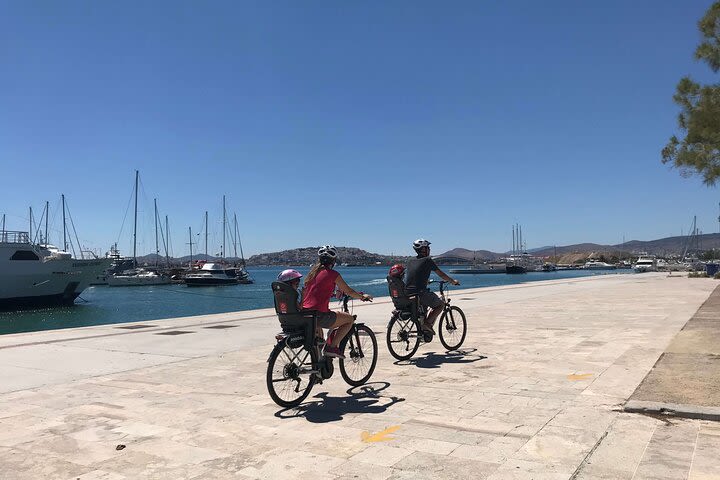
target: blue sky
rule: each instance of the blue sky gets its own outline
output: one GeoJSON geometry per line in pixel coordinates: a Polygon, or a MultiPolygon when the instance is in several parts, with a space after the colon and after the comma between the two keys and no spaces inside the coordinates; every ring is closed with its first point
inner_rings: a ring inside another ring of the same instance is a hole
{"type": "MultiPolygon", "coordinates": [[[[682,74],[716,83],[717,77],[691,57],[700,37],[695,24],[712,2],[702,1],[327,2],[173,2],[11,1],[0,5],[0,162],[5,180],[0,196],[0,213],[7,213],[7,228],[26,229],[29,205],[39,213],[47,199],[56,213],[60,193],[65,193],[82,243],[104,251],[116,240],[125,254],[131,251],[130,216],[119,234],[132,189],[134,170],[142,172],[140,251],[154,251],[152,199],[157,197],[161,214],[169,216],[174,254],[187,254],[188,225],[199,232],[205,210],[210,212],[211,251],[219,246],[222,194],[226,194],[230,213],[237,212],[246,254],[327,243],[356,246],[380,253],[409,253],[410,242],[420,235],[431,240],[436,253],[458,246],[499,251],[511,248],[511,224],[521,223],[529,247],[587,242],[614,243],[633,239],[648,240],[687,232],[694,214],[704,232],[717,232],[719,192],[660,164],[660,151],[676,128],[677,109],[670,99],[682,74]]],[[[51,211],[56,233],[62,224],[51,211]]]]}

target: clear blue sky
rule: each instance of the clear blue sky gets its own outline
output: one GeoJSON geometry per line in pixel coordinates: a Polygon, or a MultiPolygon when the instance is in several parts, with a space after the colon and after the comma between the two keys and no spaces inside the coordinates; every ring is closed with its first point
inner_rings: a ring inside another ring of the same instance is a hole
{"type": "Polygon", "coordinates": [[[4,182],[0,192],[0,213],[7,213],[8,228],[25,229],[30,204],[39,213],[47,199],[56,208],[61,193],[65,193],[82,242],[103,251],[118,239],[123,253],[130,253],[129,216],[119,237],[131,193],[134,169],[141,171],[141,252],[153,251],[152,199],[157,196],[162,216],[169,215],[174,254],[187,254],[187,226],[199,231],[205,209],[211,213],[211,251],[219,244],[222,194],[227,194],[229,211],[238,213],[246,254],[327,243],[356,246],[380,253],[410,253],[409,243],[419,235],[432,240],[435,254],[457,246],[505,251],[511,247],[511,224],[521,222],[528,247],[586,242],[615,243],[632,239],[648,240],[686,232],[695,213],[704,232],[717,232],[719,192],[660,164],[660,151],[676,128],[677,107],[671,102],[677,80],[686,73],[706,82],[718,79],[691,58],[700,36],[695,25],[712,1],[683,1],[343,2],[17,1],[0,5],[0,160],[4,182]]]}

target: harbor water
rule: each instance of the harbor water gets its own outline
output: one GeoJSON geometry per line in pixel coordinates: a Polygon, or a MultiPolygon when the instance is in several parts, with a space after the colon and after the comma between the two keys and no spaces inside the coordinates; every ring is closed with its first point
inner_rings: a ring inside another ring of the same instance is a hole
{"type": "MultiPolygon", "coordinates": [[[[17,312],[0,312],[0,334],[5,334],[151,320],[273,307],[273,301],[270,285],[282,268],[278,267],[248,268],[255,284],[211,287],[188,287],[184,285],[172,285],[137,287],[121,287],[93,286],[84,291],[74,306],[42,309],[17,312]]],[[[462,283],[459,288],[469,288],[495,286],[537,281],[597,275],[630,273],[630,270],[610,271],[573,271],[535,272],[518,275],[496,274],[466,275],[455,275],[462,283]]],[[[388,296],[386,281],[387,267],[345,267],[338,268],[349,285],[357,290],[376,296],[388,296]]],[[[305,275],[308,267],[297,269],[305,275]]]]}

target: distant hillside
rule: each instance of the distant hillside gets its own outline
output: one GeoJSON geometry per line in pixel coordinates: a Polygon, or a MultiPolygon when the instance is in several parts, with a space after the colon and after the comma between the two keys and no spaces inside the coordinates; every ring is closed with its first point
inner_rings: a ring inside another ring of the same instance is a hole
{"type": "Polygon", "coordinates": [[[437,258],[448,258],[450,257],[466,259],[471,261],[475,259],[479,261],[486,260],[494,260],[504,255],[486,250],[470,250],[463,248],[456,248],[441,254],[437,258]]]}
{"type": "MultiPolygon", "coordinates": [[[[688,242],[688,236],[675,236],[655,240],[645,241],[634,240],[615,245],[604,245],[592,243],[585,243],[552,247],[543,247],[527,250],[532,254],[541,257],[560,256],[574,254],[584,254],[597,253],[616,254],[625,253],[629,254],[643,252],[658,255],[682,255],[688,242]]],[[[454,248],[434,258],[452,257],[472,260],[474,252],[478,260],[493,260],[508,254],[506,253],[497,253],[485,250],[470,250],[463,248],[454,248]]],[[[699,235],[690,246],[689,251],[706,250],[720,248],[720,233],[699,235]]]]}
{"type": "MultiPolygon", "coordinates": [[[[290,250],[286,250],[279,252],[265,253],[251,256],[247,261],[247,265],[279,265],[283,266],[288,265],[309,265],[317,261],[317,247],[305,247],[290,250]]],[[[337,247],[339,263],[343,263],[354,266],[359,265],[373,265],[377,264],[388,265],[395,263],[407,261],[408,257],[394,257],[372,253],[366,251],[355,247],[337,247]]]]}
{"type": "MultiPolygon", "coordinates": [[[[582,259],[590,255],[601,256],[625,256],[641,252],[665,256],[682,254],[688,241],[684,235],[648,241],[633,240],[619,245],[604,245],[592,243],[585,243],[553,247],[542,247],[529,250],[534,256],[549,257],[553,256],[582,259]]],[[[247,261],[247,265],[255,266],[270,265],[309,265],[317,260],[317,247],[305,247],[277,252],[265,253],[251,256],[247,261]]],[[[410,257],[402,256],[391,256],[372,253],[355,247],[338,247],[339,261],[351,265],[374,265],[378,263],[384,265],[407,262],[410,257]]],[[[451,263],[457,263],[477,261],[494,261],[507,255],[509,252],[494,252],[486,250],[473,250],[462,248],[456,248],[432,257],[441,262],[446,258],[451,263]]],[[[720,234],[703,234],[694,240],[689,250],[693,252],[720,248],[720,234]]],[[[150,254],[137,258],[140,264],[154,265],[156,261],[162,265],[166,261],[163,255],[150,254]]],[[[193,254],[193,260],[217,261],[218,257],[193,254]]],[[[189,255],[178,258],[170,258],[171,264],[187,263],[190,259],[189,255]]],[[[239,258],[229,257],[224,259],[230,263],[240,262],[239,258]]]]}

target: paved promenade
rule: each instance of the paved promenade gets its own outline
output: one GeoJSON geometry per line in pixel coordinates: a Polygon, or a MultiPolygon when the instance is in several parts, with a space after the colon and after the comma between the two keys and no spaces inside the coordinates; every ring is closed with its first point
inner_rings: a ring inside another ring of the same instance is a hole
{"type": "Polygon", "coordinates": [[[470,329],[462,352],[445,353],[438,341],[421,347],[414,360],[396,365],[385,347],[384,330],[392,307],[386,299],[355,307],[355,313],[378,333],[380,359],[371,384],[350,390],[339,375],[316,387],[301,408],[284,411],[271,402],[265,388],[265,363],[278,328],[271,309],[58,331],[0,336],[0,479],[290,479],[462,479],[720,479],[720,424],[710,421],[649,416],[623,412],[624,405],[677,334],[718,285],[717,281],[656,274],[602,276],[453,292],[453,302],[466,310],[470,329]]]}

